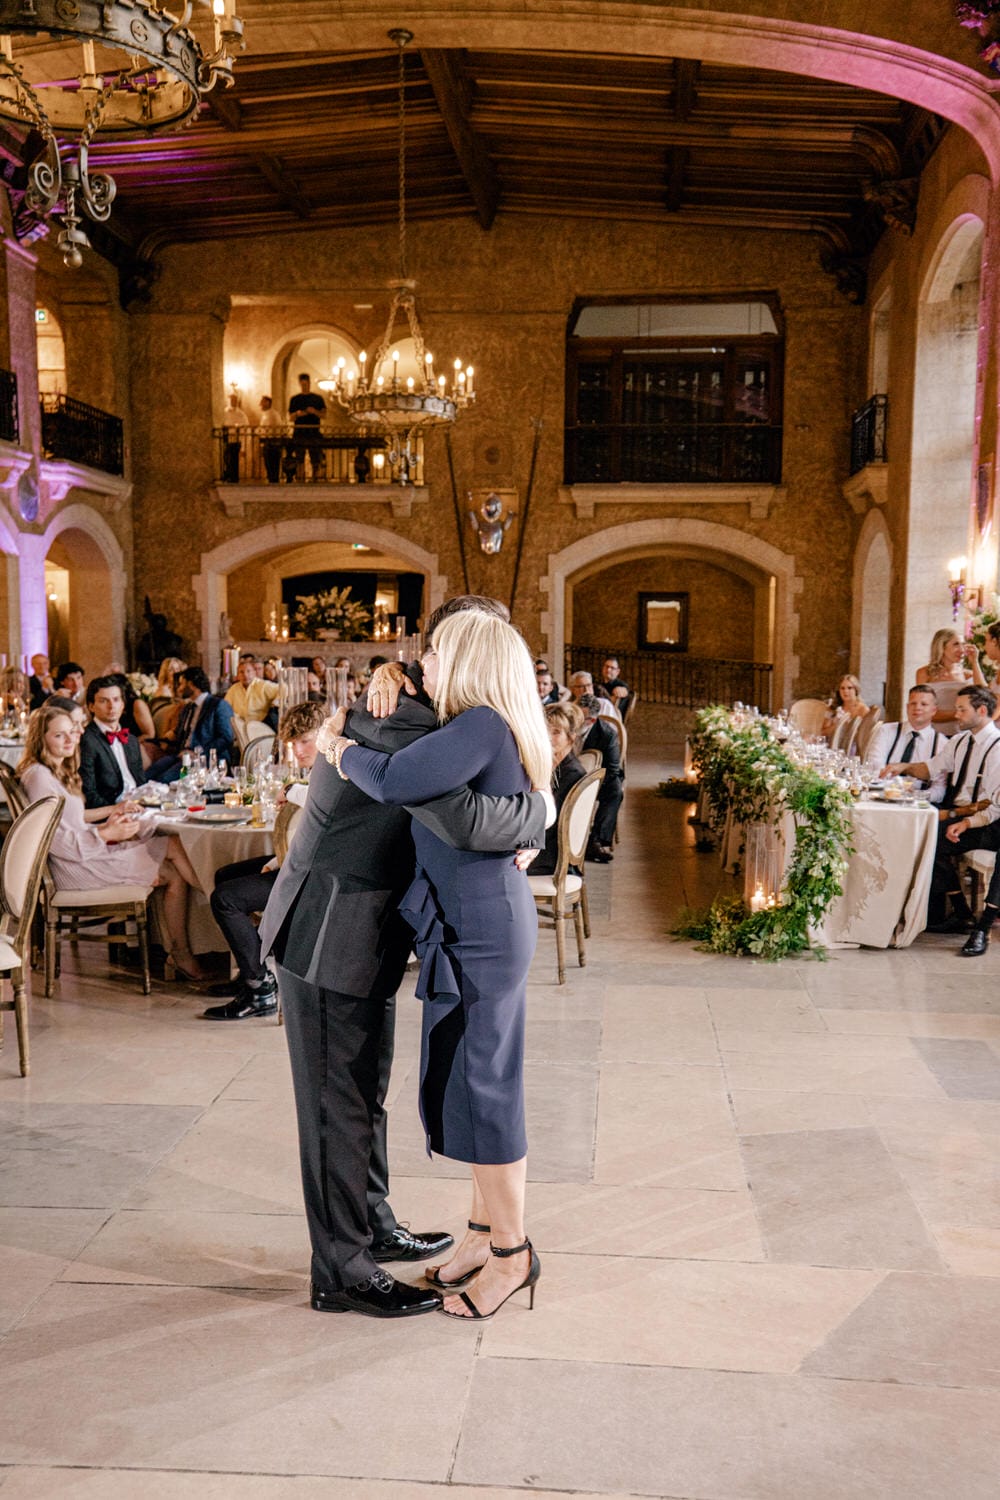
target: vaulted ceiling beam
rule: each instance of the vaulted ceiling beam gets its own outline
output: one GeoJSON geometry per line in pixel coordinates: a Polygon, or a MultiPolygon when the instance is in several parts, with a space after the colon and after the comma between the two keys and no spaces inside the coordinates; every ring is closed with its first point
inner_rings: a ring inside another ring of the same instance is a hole
{"type": "Polygon", "coordinates": [[[421,59],[429,80],[450,141],[472,197],[480,224],[487,231],[494,221],[500,200],[500,185],[492,162],[482,142],[471,126],[468,119],[469,89],[456,54],[445,50],[430,49],[421,51],[421,59]]]}
{"type": "Polygon", "coordinates": [[[676,59],[674,63],[674,81],[673,100],[674,118],[681,122],[686,121],[691,114],[697,101],[696,82],[700,66],[699,60],[691,59],[676,59]]]}
{"type": "Polygon", "coordinates": [[[303,195],[295,178],[286,171],[280,160],[270,155],[260,154],[254,157],[256,166],[269,185],[275,192],[284,205],[301,219],[309,218],[313,211],[312,206],[303,195]]]}

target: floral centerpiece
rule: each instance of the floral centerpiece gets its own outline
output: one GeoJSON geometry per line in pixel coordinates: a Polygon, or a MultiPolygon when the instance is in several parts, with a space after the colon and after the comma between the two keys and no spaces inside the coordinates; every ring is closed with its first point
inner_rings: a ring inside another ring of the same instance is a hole
{"type": "Polygon", "coordinates": [[[136,671],[127,674],[127,679],[134,692],[141,698],[148,702],[155,696],[157,689],[157,678],[147,673],[136,671]]]}
{"type": "Polygon", "coordinates": [[[726,708],[715,706],[699,711],[690,737],[693,763],[706,791],[713,826],[720,830],[730,812],[739,824],[762,823],[777,825],[789,811],[795,818],[795,846],[777,903],[762,910],[751,910],[740,897],[716,902],[707,912],[686,916],[675,935],[697,939],[710,951],[775,960],[808,950],[823,953],[811,943],[810,928],[817,928],[841,891],[851,845],[850,792],[792,756],[763,718],[741,723],[726,708]]]}
{"type": "Polygon", "coordinates": [[[310,596],[297,596],[294,623],[297,634],[309,638],[317,638],[328,632],[331,637],[357,640],[365,639],[372,620],[371,610],[359,601],[352,599],[350,586],[339,590],[335,588],[310,596]]]}

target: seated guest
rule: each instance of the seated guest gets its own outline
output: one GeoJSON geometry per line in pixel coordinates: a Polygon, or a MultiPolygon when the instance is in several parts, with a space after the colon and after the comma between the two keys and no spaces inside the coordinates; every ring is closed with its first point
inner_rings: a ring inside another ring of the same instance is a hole
{"type": "MultiPolygon", "coordinates": [[[[912,687],[908,695],[906,718],[901,722],[882,723],[872,738],[865,764],[874,770],[880,770],[889,763],[899,761],[904,763],[921,762],[928,763],[943,747],[945,738],[932,724],[937,705],[934,690],[928,685],[912,687]]],[[[946,787],[946,776],[943,771],[928,788],[924,794],[935,804],[942,802],[946,787]]]]}
{"type": "Polygon", "coordinates": [[[167,657],[161,661],[158,673],[156,687],[149,703],[149,708],[155,719],[159,710],[175,703],[174,684],[175,675],[186,664],[176,657],[167,657]]]}
{"type": "Polygon", "coordinates": [[[32,672],[28,679],[31,711],[39,707],[52,692],[54,687],[48,656],[42,653],[37,653],[31,657],[31,664],[32,672]]]}
{"type": "Polygon", "coordinates": [[[310,670],[318,676],[324,682],[327,669],[327,665],[326,660],[318,656],[313,658],[310,664],[310,670]]]}
{"type": "Polygon", "coordinates": [[[627,683],[622,680],[620,674],[620,667],[617,657],[609,656],[605,660],[602,666],[600,687],[603,691],[613,702],[623,716],[627,709],[631,696],[631,691],[627,683]]]}
{"type": "Polygon", "coordinates": [[[205,978],[190,948],[187,932],[187,891],[199,884],[179,838],[155,833],[153,823],[144,823],[122,807],[114,807],[100,824],[88,823],[81,788],[76,730],[60,704],[50,699],[31,716],[25,748],[17,772],[30,802],[52,794],[66,799],[49,853],[56,890],[83,891],[122,885],[155,885],[164,888],[163,910],[170,951],[176,969],[184,978],[205,978]]]}
{"type": "Polygon", "coordinates": [[[838,726],[846,719],[860,719],[865,717],[869,711],[869,707],[862,699],[859,679],[852,674],[844,674],[830,698],[826,716],[822,722],[821,733],[831,742],[838,726]]]}
{"type": "Polygon", "coordinates": [[[268,659],[263,662],[261,675],[263,680],[267,682],[274,683],[278,683],[278,667],[279,663],[273,659],[268,659]]]}
{"type": "Polygon", "coordinates": [[[309,670],[307,674],[307,701],[311,703],[326,703],[326,695],[322,680],[314,671],[309,670]]]}
{"type": "Polygon", "coordinates": [[[579,703],[581,698],[585,695],[595,698],[598,704],[598,712],[603,716],[615,719],[620,721],[620,714],[608,695],[595,688],[591,672],[577,671],[572,674],[569,679],[569,687],[573,700],[579,703]]]}
{"type": "Polygon", "coordinates": [[[170,782],[178,780],[182,764],[181,757],[184,751],[202,751],[206,757],[214,748],[218,759],[232,763],[234,738],[233,711],[228,702],[211,693],[209,679],[199,666],[186,666],[177,675],[177,691],[184,704],[173,740],[167,752],[150,766],[147,774],[149,779],[170,782]]]}
{"type": "Polygon", "coordinates": [[[278,682],[269,682],[258,676],[256,669],[256,658],[245,654],[240,660],[237,670],[236,680],[225,695],[225,701],[235,713],[248,722],[265,722],[275,706],[280,690],[278,682]]]}
{"type": "Polygon", "coordinates": [[[545,706],[558,704],[561,700],[560,690],[555,683],[551,673],[547,670],[543,671],[539,670],[536,674],[536,683],[540,699],[545,706]]]}
{"type": "Polygon", "coordinates": [[[28,711],[30,699],[29,679],[21,670],[12,666],[0,668],[0,713],[11,711],[17,714],[28,711]]]}
{"type": "Polygon", "coordinates": [[[585,694],[577,699],[577,707],[583,712],[585,723],[581,749],[596,749],[602,753],[605,777],[600,789],[587,858],[595,862],[608,863],[614,859],[612,844],[618,813],[623,797],[624,772],[621,761],[620,740],[614,725],[602,722],[601,701],[595,695],[585,694]]]}
{"type": "Polygon", "coordinates": [[[62,696],[72,698],[78,702],[82,702],[84,693],[84,669],[79,663],[68,661],[60,664],[56,669],[53,678],[53,690],[62,696]]]}
{"type": "MultiPolygon", "coordinates": [[[[957,690],[955,713],[960,732],[944,742],[937,755],[925,762],[889,762],[881,773],[885,776],[903,774],[927,781],[944,772],[948,778],[941,808],[955,817],[941,820],[930,892],[928,930],[939,932],[969,932],[974,917],[964,894],[957,862],[960,855],[974,848],[1000,849],[1000,731],[992,720],[997,700],[988,689],[968,685],[957,690]],[[983,814],[973,826],[971,819],[975,813],[983,814]]],[[[988,927],[974,931],[962,954],[979,957],[988,944],[988,927]]],[[[1000,895],[991,881],[990,898],[1000,895]]]]}
{"type": "Polygon", "coordinates": [[[108,675],[93,679],[86,689],[86,705],[93,717],[86,727],[79,744],[79,768],[83,799],[87,809],[109,809],[134,791],[144,778],[139,738],[121,723],[125,705],[118,675],[108,675]]]}
{"type": "Polygon", "coordinates": [[[117,664],[111,664],[102,676],[111,677],[119,686],[123,696],[124,706],[121,718],[121,725],[141,744],[150,745],[154,742],[156,735],[154,720],[148,703],[137,693],[126,675],[117,664]]]}
{"type": "MultiPolygon", "coordinates": [[[[277,983],[261,959],[260,944],[253,915],[264,909],[279,868],[272,856],[228,864],[217,872],[211,902],[212,912],[238,964],[238,979],[212,986],[210,994],[234,996],[227,1004],[206,1009],[203,1018],[215,1021],[230,1021],[274,1014],[277,1008],[277,983]]],[[[308,773],[317,757],[316,737],[325,717],[325,706],[308,703],[294,706],[282,717],[278,733],[283,744],[291,746],[300,768],[308,773]]],[[[306,787],[298,783],[287,788],[287,800],[304,802],[306,787]]]]}
{"type": "MultiPolygon", "coordinates": [[[[71,698],[67,698],[53,693],[45,701],[46,705],[53,707],[57,706],[70,718],[77,745],[79,745],[84,731],[89,721],[88,716],[83,706],[71,698]]],[[[88,814],[88,821],[92,820],[88,814]]]]}
{"type": "MultiPolygon", "coordinates": [[[[547,705],[545,711],[546,723],[553,751],[553,773],[551,786],[558,814],[569,791],[587,773],[575,754],[576,740],[584,726],[584,714],[576,703],[556,703],[547,705]]],[[[558,819],[547,827],[544,847],[530,867],[530,874],[549,874],[554,873],[558,859],[558,819]]]]}
{"type": "Polygon", "coordinates": [[[955,734],[959,727],[955,709],[957,694],[963,685],[987,686],[981,667],[977,650],[973,643],[964,641],[952,626],[936,631],[932,639],[929,662],[916,672],[916,683],[933,685],[938,705],[935,717],[935,727],[948,736],[955,734]]]}

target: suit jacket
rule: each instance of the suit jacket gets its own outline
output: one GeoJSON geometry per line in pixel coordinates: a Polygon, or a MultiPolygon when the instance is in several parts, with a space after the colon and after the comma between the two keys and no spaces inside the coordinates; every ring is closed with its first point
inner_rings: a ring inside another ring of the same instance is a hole
{"type": "Polygon", "coordinates": [[[204,701],[189,744],[178,748],[201,749],[207,755],[214,748],[219,758],[226,758],[231,764],[234,746],[233,710],[229,704],[217,696],[210,694],[204,701]]]}
{"type": "MultiPolygon", "coordinates": [[[[124,782],[117,760],[100,726],[93,721],[84,729],[79,748],[81,781],[85,805],[88,809],[113,805],[123,793],[124,782]]],[[[128,742],[124,746],[126,763],[137,785],[143,783],[144,777],[141,751],[138,738],[130,734],[128,742]]]]}
{"type": "Polygon", "coordinates": [[[606,774],[602,789],[610,782],[623,780],[623,770],[621,762],[619,737],[615,729],[605,724],[599,717],[594,722],[583,740],[582,749],[598,749],[603,755],[603,767],[606,774]]]}
{"type": "MultiPolygon", "coordinates": [[[[544,842],[545,804],[540,794],[525,793],[511,798],[486,797],[464,789],[411,809],[377,803],[339,774],[321,755],[311,771],[307,798],[290,848],[265,909],[259,928],[262,956],[274,951],[281,965],[313,985],[351,995],[386,999],[399,988],[413,936],[396,910],[413,874],[415,859],[410,830],[411,814],[452,846],[498,852],[544,842]]],[[[404,696],[392,718],[375,721],[365,709],[352,709],[346,733],[369,748],[393,752],[434,729],[437,721],[432,709],[404,696]]]]}
{"type": "Polygon", "coordinates": [[[42,705],[50,695],[36,675],[32,674],[28,679],[30,699],[30,710],[33,711],[42,705]]]}

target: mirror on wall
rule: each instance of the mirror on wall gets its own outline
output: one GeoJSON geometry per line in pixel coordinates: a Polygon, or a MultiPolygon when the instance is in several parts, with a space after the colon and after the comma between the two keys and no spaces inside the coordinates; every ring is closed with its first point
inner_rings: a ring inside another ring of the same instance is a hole
{"type": "Polygon", "coordinates": [[[638,649],[684,652],[688,650],[688,630],[689,596],[687,592],[666,591],[662,592],[643,592],[638,595],[638,649]]]}

